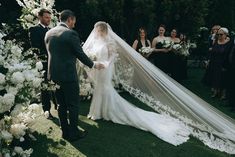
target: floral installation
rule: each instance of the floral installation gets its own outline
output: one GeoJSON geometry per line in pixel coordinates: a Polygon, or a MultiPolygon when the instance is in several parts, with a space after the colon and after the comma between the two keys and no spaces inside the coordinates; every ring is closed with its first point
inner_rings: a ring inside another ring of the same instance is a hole
{"type": "Polygon", "coordinates": [[[20,7],[21,5],[22,9],[22,14],[18,20],[20,21],[24,29],[29,29],[29,28],[38,24],[38,20],[37,15],[40,10],[40,9],[44,8],[49,10],[51,13],[51,23],[50,27],[52,27],[56,25],[58,21],[58,17],[57,16],[58,14],[56,10],[54,9],[53,9],[55,1],[56,0],[16,0],[20,7]]]}
{"type": "Polygon", "coordinates": [[[42,71],[43,66],[41,62],[37,60],[31,49],[25,52],[20,43],[17,44],[15,40],[6,40],[2,39],[7,35],[0,31],[0,149],[0,156],[28,156],[32,153],[32,149],[24,150],[19,145],[15,145],[16,141],[23,142],[24,140],[24,136],[29,135],[29,130],[28,125],[33,122],[33,119],[42,114],[39,111],[40,106],[36,104],[30,105],[31,100],[38,97],[38,92],[42,88],[41,84],[43,80],[42,76],[44,71],[42,71]]]}

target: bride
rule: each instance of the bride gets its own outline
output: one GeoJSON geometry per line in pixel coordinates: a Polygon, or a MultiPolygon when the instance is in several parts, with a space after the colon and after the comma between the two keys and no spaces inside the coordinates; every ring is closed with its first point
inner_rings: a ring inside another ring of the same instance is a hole
{"type": "Polygon", "coordinates": [[[149,131],[161,139],[174,145],[178,145],[184,143],[189,139],[189,135],[196,137],[209,147],[235,155],[235,121],[211,106],[169,77],[145,59],[114,33],[109,25],[104,22],[97,22],[83,47],[84,51],[88,56],[93,57],[96,61],[104,63],[106,68],[100,71],[94,69],[86,71],[94,84],[93,96],[88,117],[94,120],[101,119],[110,120],[116,123],[132,126],[142,130],[149,131]],[[113,86],[113,79],[122,85],[125,90],[140,100],[154,109],[159,113],[145,111],[133,105],[119,95],[113,86]]]}

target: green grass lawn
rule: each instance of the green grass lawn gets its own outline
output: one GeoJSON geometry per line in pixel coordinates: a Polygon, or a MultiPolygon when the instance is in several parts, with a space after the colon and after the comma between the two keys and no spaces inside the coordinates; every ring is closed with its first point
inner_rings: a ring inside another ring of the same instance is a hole
{"type": "MultiPolygon", "coordinates": [[[[188,142],[176,147],[161,140],[150,133],[136,129],[132,127],[112,123],[112,122],[100,120],[96,121],[93,121],[86,118],[89,109],[90,101],[85,101],[81,104],[80,111],[80,117],[81,121],[79,125],[88,131],[88,135],[85,138],[73,143],[69,143],[61,138],[61,131],[58,125],[58,121],[53,122],[44,118],[38,119],[36,123],[31,127],[35,132],[37,140],[30,143],[34,150],[32,157],[77,157],[81,156],[96,157],[225,157],[232,156],[225,153],[211,149],[195,138],[191,138],[188,142]]],[[[231,112],[229,107],[226,102],[222,102],[216,99],[210,99],[210,89],[201,84],[200,81],[203,74],[203,71],[199,69],[189,69],[189,79],[182,82],[182,84],[213,105],[235,119],[235,113],[231,112]]],[[[126,93],[123,93],[122,96],[129,100],[129,101],[146,110],[152,110],[152,109],[143,104],[126,93]]],[[[52,113],[56,116],[56,111],[52,113]]]]}

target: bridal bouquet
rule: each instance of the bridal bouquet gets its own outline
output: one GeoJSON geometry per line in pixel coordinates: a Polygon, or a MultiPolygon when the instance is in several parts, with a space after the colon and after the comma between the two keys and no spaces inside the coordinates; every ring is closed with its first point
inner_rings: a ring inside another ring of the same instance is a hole
{"type": "Polygon", "coordinates": [[[19,19],[20,22],[24,29],[28,29],[33,26],[37,24],[38,24],[38,20],[37,15],[40,9],[43,8],[48,9],[51,13],[51,26],[49,27],[52,27],[56,25],[58,21],[58,19],[56,15],[58,14],[56,10],[54,9],[53,9],[55,1],[56,0],[16,0],[20,7],[21,5],[22,9],[22,14],[19,19]]]}
{"type": "Polygon", "coordinates": [[[152,52],[153,50],[150,46],[148,47],[141,47],[139,50],[139,51],[142,55],[146,55],[152,52]]]}

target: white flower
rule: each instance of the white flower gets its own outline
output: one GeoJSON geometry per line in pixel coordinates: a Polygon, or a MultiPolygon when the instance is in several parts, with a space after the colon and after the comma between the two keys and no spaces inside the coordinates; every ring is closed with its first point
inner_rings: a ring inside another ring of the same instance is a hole
{"type": "Polygon", "coordinates": [[[33,21],[34,20],[34,16],[33,16],[29,14],[27,14],[27,16],[26,14],[24,18],[28,21],[33,21]]]}
{"type": "Polygon", "coordinates": [[[14,150],[14,152],[18,154],[22,154],[23,152],[23,151],[22,147],[15,147],[14,150]]]}
{"type": "Polygon", "coordinates": [[[11,157],[10,154],[11,153],[7,153],[3,156],[6,157],[11,157]]]}
{"type": "Polygon", "coordinates": [[[39,71],[43,69],[43,65],[41,61],[40,61],[36,63],[36,69],[39,70],[39,71]]]}
{"type": "Polygon", "coordinates": [[[11,51],[16,57],[20,57],[22,52],[22,51],[18,46],[14,45],[11,47],[11,51]]]}
{"type": "Polygon", "coordinates": [[[17,84],[22,84],[25,80],[24,75],[20,72],[14,72],[11,79],[12,83],[17,84]]]}
{"type": "Polygon", "coordinates": [[[33,81],[35,78],[34,73],[33,75],[32,71],[28,70],[24,70],[26,71],[23,71],[24,76],[27,82],[28,81],[33,81]]]}
{"type": "Polygon", "coordinates": [[[2,130],[1,132],[1,136],[4,140],[8,141],[12,141],[13,137],[12,134],[11,134],[7,131],[6,130],[2,130]]]}
{"type": "Polygon", "coordinates": [[[21,123],[19,124],[15,124],[11,125],[10,132],[12,135],[18,139],[19,139],[23,136],[25,135],[25,130],[28,128],[24,125],[26,124],[21,123]]]}
{"type": "Polygon", "coordinates": [[[141,47],[139,50],[140,53],[144,54],[148,54],[152,52],[154,50],[150,47],[141,47]]]}
{"type": "Polygon", "coordinates": [[[25,141],[24,137],[20,137],[20,142],[24,142],[25,141]]]}
{"type": "Polygon", "coordinates": [[[5,79],[5,75],[1,73],[0,74],[0,85],[1,85],[5,84],[6,80],[5,79]]]}
{"type": "Polygon", "coordinates": [[[42,81],[43,80],[39,78],[35,78],[33,81],[33,87],[37,88],[40,87],[42,81]]]}
{"type": "Polygon", "coordinates": [[[9,110],[13,105],[15,100],[15,96],[13,94],[9,93],[5,94],[4,95],[2,98],[3,104],[4,104],[9,107],[9,110]]]}
{"type": "Polygon", "coordinates": [[[14,95],[16,95],[18,92],[18,88],[10,86],[9,85],[6,89],[8,93],[10,93],[14,95]]]}

